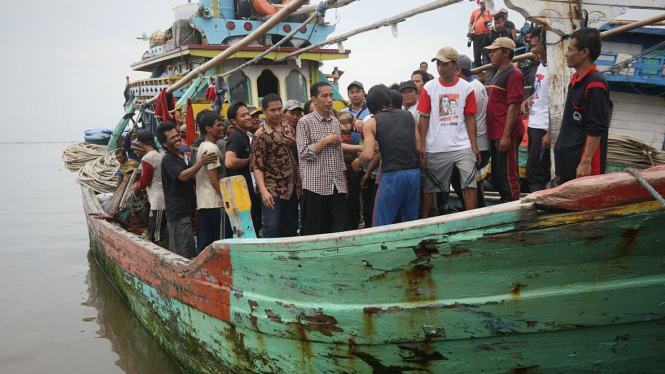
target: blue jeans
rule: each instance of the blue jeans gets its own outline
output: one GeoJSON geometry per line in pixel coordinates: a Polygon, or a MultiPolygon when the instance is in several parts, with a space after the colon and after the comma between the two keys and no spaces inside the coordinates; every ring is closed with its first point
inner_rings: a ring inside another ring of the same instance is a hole
{"type": "Polygon", "coordinates": [[[292,237],[297,235],[298,223],[298,199],[295,190],[289,200],[281,199],[273,196],[274,204],[274,209],[267,208],[262,201],[263,229],[263,237],[266,238],[292,237]]]}
{"type": "Polygon", "coordinates": [[[420,169],[411,169],[399,171],[383,173],[382,179],[378,189],[374,208],[374,218],[373,227],[387,225],[393,223],[400,209],[402,216],[401,222],[406,222],[418,219],[420,183],[420,169]]]}

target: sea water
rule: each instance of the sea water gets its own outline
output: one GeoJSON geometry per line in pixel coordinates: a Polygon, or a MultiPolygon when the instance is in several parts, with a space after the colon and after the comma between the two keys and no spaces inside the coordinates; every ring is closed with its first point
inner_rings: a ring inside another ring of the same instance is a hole
{"type": "Polygon", "coordinates": [[[0,158],[3,162],[0,194],[0,373],[158,373],[163,374],[180,373],[178,366],[143,327],[96,263],[91,253],[81,197],[81,190],[75,180],[75,174],[65,169],[60,159],[62,151],[69,143],[17,143],[0,145],[0,158]]]}

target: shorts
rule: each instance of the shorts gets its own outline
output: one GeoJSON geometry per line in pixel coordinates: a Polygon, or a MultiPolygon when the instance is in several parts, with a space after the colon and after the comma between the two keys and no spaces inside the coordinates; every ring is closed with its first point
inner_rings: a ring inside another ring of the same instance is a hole
{"type": "Polygon", "coordinates": [[[471,148],[448,152],[434,153],[426,153],[425,171],[426,177],[424,180],[423,192],[427,193],[446,192],[450,192],[450,184],[453,168],[456,167],[460,174],[461,189],[472,188],[477,188],[476,175],[476,158],[471,149],[471,148]]]}

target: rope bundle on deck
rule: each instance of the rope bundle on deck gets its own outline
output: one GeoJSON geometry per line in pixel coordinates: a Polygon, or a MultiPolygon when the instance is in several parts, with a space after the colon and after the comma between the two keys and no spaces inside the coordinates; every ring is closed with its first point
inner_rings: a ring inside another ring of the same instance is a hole
{"type": "Polygon", "coordinates": [[[639,139],[630,136],[615,134],[610,134],[608,141],[607,163],[633,165],[643,167],[649,167],[659,165],[665,165],[665,151],[660,151],[649,144],[639,139]]]}
{"type": "Polygon", "coordinates": [[[83,143],[77,143],[69,146],[63,150],[61,158],[67,169],[73,172],[77,172],[84,164],[98,158],[106,153],[106,146],[83,143]]]}
{"type": "Polygon", "coordinates": [[[86,143],[78,143],[69,146],[63,151],[61,159],[65,163],[65,167],[69,170],[77,173],[77,182],[100,193],[116,192],[116,181],[117,161],[114,152],[106,153],[106,146],[94,145],[86,143]]]}

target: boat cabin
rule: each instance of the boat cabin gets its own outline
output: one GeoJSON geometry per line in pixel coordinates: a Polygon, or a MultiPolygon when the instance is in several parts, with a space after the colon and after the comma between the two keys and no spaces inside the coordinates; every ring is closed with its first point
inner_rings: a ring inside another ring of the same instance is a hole
{"type": "MultiPolygon", "coordinates": [[[[131,65],[132,70],[150,72],[150,78],[129,82],[129,92],[141,102],[156,96],[165,88],[197,68],[261,26],[261,17],[269,16],[264,1],[202,0],[197,3],[179,5],[174,8],[175,20],[169,30],[153,32],[150,38],[150,49],[144,54],[143,59],[131,65]]],[[[302,104],[307,101],[311,84],[328,78],[318,70],[324,61],[349,58],[350,50],[317,49],[301,54],[296,60],[274,61],[300,48],[325,40],[336,28],[315,20],[302,27],[309,14],[292,15],[269,31],[267,35],[234,55],[215,68],[205,72],[204,76],[224,74],[257,57],[294,30],[298,30],[292,39],[254,63],[223,77],[228,89],[222,114],[230,104],[241,101],[259,107],[263,97],[270,93],[277,93],[283,101],[296,100],[302,104]]],[[[210,102],[204,97],[207,86],[204,81],[192,97],[195,112],[209,107],[210,102]]],[[[336,108],[343,109],[342,97],[335,86],[336,108]]],[[[176,100],[181,99],[189,85],[173,93],[176,100]]]]}

